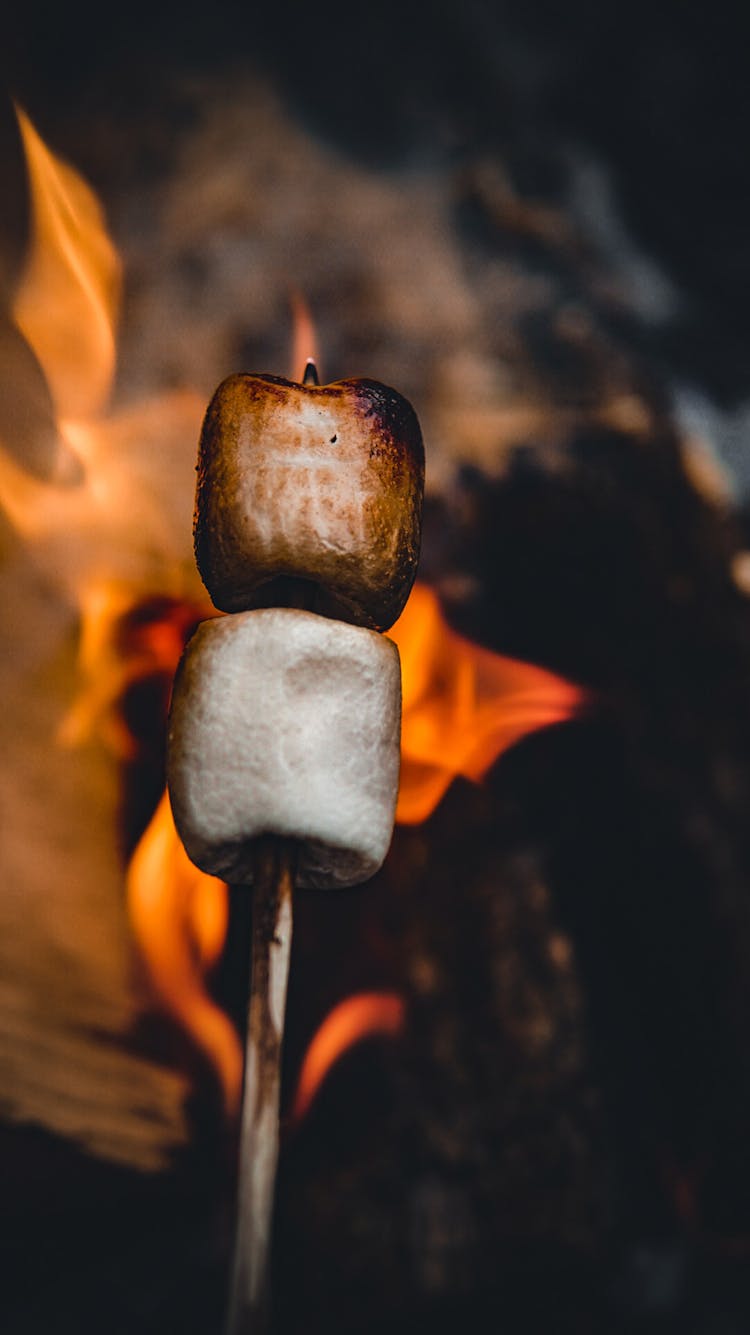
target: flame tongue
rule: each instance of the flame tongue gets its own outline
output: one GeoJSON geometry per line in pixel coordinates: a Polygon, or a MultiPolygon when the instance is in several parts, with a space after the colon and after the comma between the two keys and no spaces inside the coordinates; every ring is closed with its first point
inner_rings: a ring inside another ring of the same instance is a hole
{"type": "Polygon", "coordinates": [[[583,691],[544,669],[485,650],[453,632],[443,619],[436,594],[424,585],[416,585],[401,617],[390,632],[401,654],[403,699],[401,779],[396,818],[399,823],[416,824],[427,819],[457,775],[479,782],[501,753],[530,732],[573,717],[583,703],[583,691]]]}
{"type": "Polygon", "coordinates": [[[291,364],[291,378],[305,384],[318,384],[318,369],[321,365],[316,330],[310,310],[304,298],[297,290],[293,290],[290,297],[293,321],[293,340],[291,364]],[[312,374],[309,370],[312,363],[312,374]]]}
{"type": "Polygon", "coordinates": [[[92,190],[73,169],[52,156],[23,110],[16,108],[28,167],[32,209],[32,244],[28,263],[12,309],[15,322],[34,350],[43,369],[60,419],[89,420],[103,409],[111,386],[116,357],[114,331],[119,302],[120,262],[106,229],[101,207],[92,190]]]}
{"type": "Polygon", "coordinates": [[[290,1123],[297,1124],[305,1118],[328,1073],[346,1053],[363,1040],[375,1036],[395,1037],[401,1033],[405,1025],[406,1011],[404,1000],[395,992],[362,992],[349,997],[335,1006],[328,1014],[314,1035],[307,1049],[300,1072],[290,1115],[290,1123]]]}
{"type": "Polygon", "coordinates": [[[167,1010],[183,1025],[213,1066],[220,1082],[226,1112],[231,1118],[238,1111],[242,1074],[242,1054],[239,1038],[229,1018],[213,1003],[202,977],[219,956],[226,935],[228,911],[226,885],[206,875],[190,863],[175,830],[168,799],[165,793],[131,860],[127,880],[128,905],[133,931],[155,988],[167,1010]]]}

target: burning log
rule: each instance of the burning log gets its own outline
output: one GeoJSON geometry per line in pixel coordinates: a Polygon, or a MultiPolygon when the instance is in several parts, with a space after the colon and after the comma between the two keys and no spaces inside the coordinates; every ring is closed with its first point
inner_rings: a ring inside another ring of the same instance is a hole
{"type": "Polygon", "coordinates": [[[208,411],[202,432],[195,528],[197,561],[213,599],[238,615],[204,624],[189,643],[177,678],[170,717],[168,773],[175,822],[189,855],[202,870],[254,888],[252,964],[242,1121],[236,1240],[228,1322],[231,1335],[266,1327],[269,1305],[268,1267],[278,1143],[280,1061],[291,941],[293,884],[338,888],[367,880],[383,863],[392,833],[398,785],[401,700],[398,652],[369,626],[386,629],[402,611],[415,576],[420,540],[424,458],[420,430],[411,407],[394,392],[364,380],[319,387],[314,365],[308,364],[302,386],[264,377],[235,377],[221,384],[208,411]],[[300,586],[319,611],[356,622],[354,626],[294,608],[257,609],[259,601],[293,600],[300,586]]]}

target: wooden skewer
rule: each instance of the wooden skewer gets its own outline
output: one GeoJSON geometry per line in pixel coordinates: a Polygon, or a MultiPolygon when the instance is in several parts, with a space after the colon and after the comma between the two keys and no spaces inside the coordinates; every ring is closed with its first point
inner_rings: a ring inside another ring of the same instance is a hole
{"type": "Polygon", "coordinates": [[[280,1066],[292,932],[292,905],[295,854],[292,843],[271,837],[259,842],[253,896],[251,979],[248,1009],[245,1070],[240,1135],[240,1151],[235,1244],[226,1335],[263,1335],[270,1327],[270,1254],[275,1182],[279,1141],[280,1066]]]}
{"type": "MultiPolygon", "coordinates": [[[[235,1236],[226,1335],[264,1335],[270,1328],[270,1277],[273,1212],[279,1145],[279,1115],[281,1058],[293,923],[293,899],[296,853],[294,842],[270,835],[257,843],[253,884],[251,966],[246,1033],[245,1062],[240,1129],[239,1160],[235,1236]]],[[[290,579],[279,582],[277,595],[284,605],[311,611],[316,597],[314,586],[304,581],[290,579]]]]}

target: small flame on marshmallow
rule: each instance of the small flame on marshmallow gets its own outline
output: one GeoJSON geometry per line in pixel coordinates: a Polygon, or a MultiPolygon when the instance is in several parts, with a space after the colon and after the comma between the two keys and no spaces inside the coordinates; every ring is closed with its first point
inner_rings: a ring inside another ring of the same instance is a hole
{"type": "Polygon", "coordinates": [[[301,293],[295,289],[290,296],[293,324],[291,379],[304,384],[319,384],[320,357],[316,330],[309,307],[301,293]]]}

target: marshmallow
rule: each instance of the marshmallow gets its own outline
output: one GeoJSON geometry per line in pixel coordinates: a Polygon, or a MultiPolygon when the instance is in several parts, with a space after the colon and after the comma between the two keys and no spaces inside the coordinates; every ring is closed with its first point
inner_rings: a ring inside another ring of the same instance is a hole
{"type": "Polygon", "coordinates": [[[393,643],[377,633],[294,609],[276,607],[203,622],[187,646],[175,682],[169,722],[168,781],[175,824],[191,860],[204,871],[235,883],[253,882],[254,841],[268,834],[298,841],[297,886],[343,887],[369,879],[382,864],[391,840],[398,786],[401,696],[399,655],[393,643]]]}
{"type": "Polygon", "coordinates": [[[219,386],[207,410],[200,445],[194,529],[196,559],[202,578],[216,606],[228,612],[289,603],[284,580],[309,580],[315,587],[314,609],[322,614],[384,631],[399,617],[413,584],[419,555],[425,456],[419,426],[411,405],[396,392],[371,380],[353,379],[326,385],[302,385],[272,376],[233,375],[219,386]]]}

